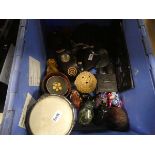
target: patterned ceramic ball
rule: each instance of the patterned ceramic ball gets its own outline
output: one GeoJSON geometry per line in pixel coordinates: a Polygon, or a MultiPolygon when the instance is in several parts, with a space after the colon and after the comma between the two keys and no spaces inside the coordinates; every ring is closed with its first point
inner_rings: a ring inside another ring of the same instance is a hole
{"type": "Polygon", "coordinates": [[[82,93],[90,93],[94,91],[96,87],[97,81],[94,75],[91,73],[87,71],[83,71],[85,72],[82,72],[76,77],[75,84],[77,88],[78,91],[82,93]]]}

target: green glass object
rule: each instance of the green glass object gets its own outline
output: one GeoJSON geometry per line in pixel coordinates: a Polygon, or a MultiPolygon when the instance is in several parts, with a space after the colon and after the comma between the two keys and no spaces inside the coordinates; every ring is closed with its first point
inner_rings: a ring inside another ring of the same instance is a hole
{"type": "Polygon", "coordinates": [[[79,124],[84,125],[89,125],[91,122],[94,116],[93,107],[94,109],[94,102],[92,101],[87,101],[84,106],[79,112],[79,119],[78,117],[79,124]]]}

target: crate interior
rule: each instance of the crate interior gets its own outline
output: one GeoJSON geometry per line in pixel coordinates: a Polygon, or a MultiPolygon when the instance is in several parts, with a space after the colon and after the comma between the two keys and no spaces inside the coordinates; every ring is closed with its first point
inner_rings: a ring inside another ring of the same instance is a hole
{"type": "MultiPolygon", "coordinates": [[[[72,49],[72,44],[79,43],[83,43],[89,45],[93,45],[95,48],[95,50],[103,49],[103,48],[107,50],[110,58],[110,60],[113,65],[114,69],[114,73],[116,74],[117,80],[117,85],[119,92],[124,91],[130,89],[134,87],[133,84],[132,76],[130,68],[130,64],[128,56],[128,53],[124,36],[123,31],[121,26],[122,22],[121,20],[60,20],[42,20],[41,22],[42,26],[43,34],[47,56],[46,59],[53,58],[57,59],[57,55],[56,51],[63,49],[69,50],[72,49]],[[118,71],[120,66],[123,71],[124,72],[120,73],[118,71]],[[118,59],[120,59],[121,63],[117,64],[118,59]]],[[[86,126],[82,126],[77,123],[76,124],[73,130],[73,131],[90,132],[98,131],[102,131],[106,130],[106,128],[102,126],[95,126],[92,122],[90,125],[86,126]]],[[[63,69],[62,71],[60,67],[60,71],[63,72],[63,69]]]]}

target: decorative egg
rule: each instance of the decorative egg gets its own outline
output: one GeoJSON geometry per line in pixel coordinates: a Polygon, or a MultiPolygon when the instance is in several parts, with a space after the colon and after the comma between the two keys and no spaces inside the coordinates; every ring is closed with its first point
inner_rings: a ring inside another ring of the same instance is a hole
{"type": "Polygon", "coordinates": [[[75,82],[74,82],[76,86],[78,91],[82,93],[90,93],[94,91],[96,87],[97,81],[94,75],[91,73],[87,71],[83,71],[85,72],[81,72],[76,78],[75,82]]]}
{"type": "Polygon", "coordinates": [[[108,110],[107,115],[107,124],[109,128],[109,129],[119,131],[127,131],[129,128],[129,123],[128,116],[126,112],[123,108],[116,107],[112,107],[108,110]]]}
{"type": "Polygon", "coordinates": [[[92,101],[88,101],[84,104],[86,105],[79,111],[78,120],[79,124],[84,125],[85,126],[90,124],[91,123],[94,116],[93,107],[94,109],[94,102],[92,101]]]}

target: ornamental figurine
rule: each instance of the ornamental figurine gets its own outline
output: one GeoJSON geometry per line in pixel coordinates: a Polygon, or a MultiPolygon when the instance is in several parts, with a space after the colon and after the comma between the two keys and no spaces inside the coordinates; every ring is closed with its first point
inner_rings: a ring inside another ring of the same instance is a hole
{"type": "Polygon", "coordinates": [[[80,95],[77,90],[72,90],[70,97],[71,100],[74,105],[77,109],[79,109],[81,105],[82,99],[80,96],[80,95]]]}
{"type": "Polygon", "coordinates": [[[55,59],[51,59],[53,58],[49,59],[48,58],[47,65],[47,74],[54,73],[55,73],[59,72],[57,68],[58,68],[57,61],[56,63],[55,59]]]}
{"type": "Polygon", "coordinates": [[[77,90],[82,93],[90,93],[94,91],[96,87],[97,81],[94,75],[91,73],[87,71],[83,71],[85,72],[81,72],[76,78],[75,83],[74,81],[76,88],[77,86],[77,90]]]}

